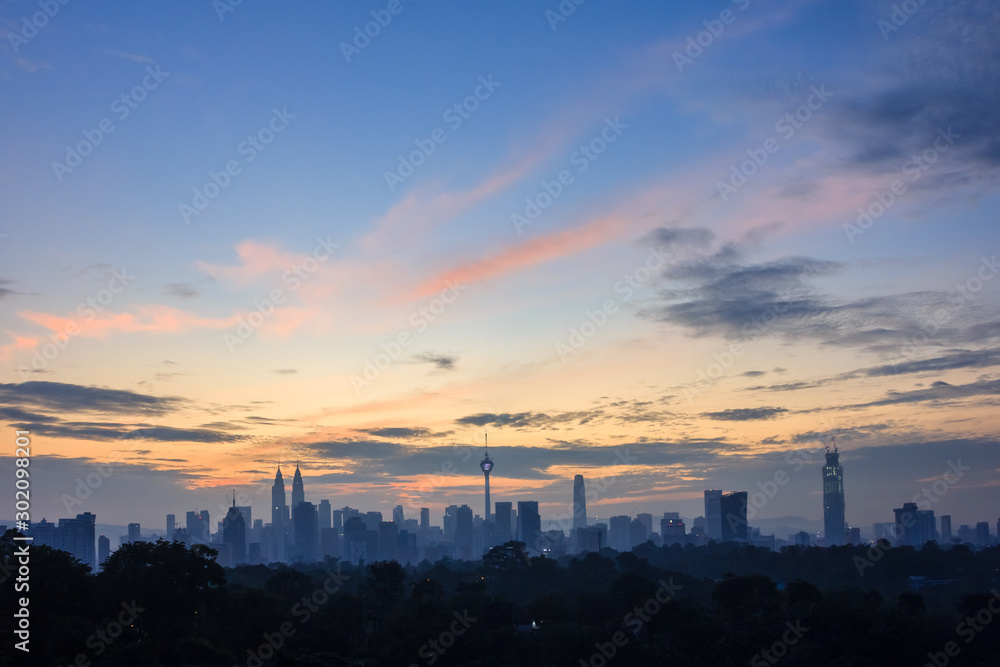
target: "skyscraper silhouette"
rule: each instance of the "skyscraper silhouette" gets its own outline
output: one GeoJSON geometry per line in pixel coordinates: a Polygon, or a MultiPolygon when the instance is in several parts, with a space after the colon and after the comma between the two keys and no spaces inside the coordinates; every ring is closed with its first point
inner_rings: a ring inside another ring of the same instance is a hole
{"type": "Polygon", "coordinates": [[[511,502],[503,501],[498,501],[495,506],[496,536],[496,540],[497,544],[502,544],[513,539],[513,507],[511,502]]]}
{"type": "Polygon", "coordinates": [[[574,477],[573,494],[573,521],[572,523],[573,529],[585,528],[587,524],[587,513],[584,480],[583,475],[579,474],[574,477]]]}
{"type": "Polygon", "coordinates": [[[103,534],[98,537],[97,550],[97,558],[98,566],[102,566],[104,562],[110,555],[110,539],[103,534]]]}
{"type": "Polygon", "coordinates": [[[541,533],[541,527],[540,518],[537,501],[519,501],[517,506],[518,540],[525,543],[528,549],[534,553],[539,553],[539,544],[541,533]]]}
{"type": "Polygon", "coordinates": [[[234,491],[233,503],[223,521],[223,544],[228,545],[231,550],[232,566],[240,565],[246,563],[247,542],[246,537],[246,526],[243,514],[235,504],[235,493],[234,491]]]}
{"type": "Polygon", "coordinates": [[[272,488],[271,524],[269,552],[267,556],[271,561],[285,561],[286,533],[289,529],[289,509],[287,505],[283,479],[279,465],[272,488]]]}
{"type": "Polygon", "coordinates": [[[298,503],[305,501],[304,488],[302,477],[297,463],[293,479],[291,497],[291,509],[293,514],[298,503]]]}
{"type": "Polygon", "coordinates": [[[272,504],[271,525],[277,527],[283,526],[288,522],[289,516],[288,508],[286,501],[285,488],[279,465],[272,488],[272,504]]]}
{"type": "Polygon", "coordinates": [[[748,494],[745,490],[722,495],[720,500],[722,541],[731,541],[736,540],[747,541],[748,537],[747,511],[748,507],[748,494]]]}
{"type": "Polygon", "coordinates": [[[839,545],[844,543],[846,535],[845,504],[843,482],[843,468],[839,464],[839,453],[834,442],[834,450],[831,452],[828,444],[826,454],[826,464],[822,469],[823,487],[824,519],[824,530],[825,542],[827,546],[839,545]]]}
{"type": "Polygon", "coordinates": [[[302,501],[295,507],[294,518],[295,559],[305,562],[312,562],[318,557],[319,535],[318,513],[316,506],[306,501],[302,501]]]}
{"type": "Polygon", "coordinates": [[[704,490],[706,533],[709,539],[722,540],[723,533],[722,520],[722,509],[721,505],[723,492],[720,490],[704,490]]]}
{"type": "Polygon", "coordinates": [[[489,482],[490,474],[493,467],[493,463],[488,454],[488,440],[487,438],[484,457],[480,463],[480,466],[485,478],[485,510],[483,518],[485,521],[489,521],[491,517],[490,493],[489,482]]]}

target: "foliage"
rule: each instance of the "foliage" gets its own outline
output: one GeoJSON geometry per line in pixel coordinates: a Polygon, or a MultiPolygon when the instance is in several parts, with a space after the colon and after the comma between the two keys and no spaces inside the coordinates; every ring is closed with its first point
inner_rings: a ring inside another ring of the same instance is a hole
{"type": "MultiPolygon", "coordinates": [[[[1000,622],[982,623],[991,605],[997,608],[999,550],[890,548],[860,573],[854,558],[869,556],[867,547],[791,548],[778,553],[734,544],[714,544],[704,547],[648,547],[631,554],[604,553],[562,558],[527,558],[523,543],[511,542],[491,550],[479,563],[448,560],[406,567],[391,561],[355,567],[332,560],[313,566],[249,566],[223,571],[210,548],[162,542],[123,545],[96,575],[69,555],[43,546],[32,550],[33,663],[72,664],[80,654],[92,665],[331,665],[457,665],[474,666],[599,664],[590,658],[614,647],[612,665],[702,665],[771,664],[779,650],[782,665],[924,665],[953,641],[960,649],[948,665],[1000,665],[1000,622]],[[99,652],[87,639],[120,616],[123,602],[143,611],[99,652]],[[912,575],[950,582],[915,590],[908,586],[912,575]],[[978,616],[980,624],[967,642],[958,634],[964,622],[978,616]]],[[[0,626],[11,637],[14,597],[11,576],[4,579],[0,626]]],[[[5,567],[11,564],[12,542],[0,540],[5,567]]]]}

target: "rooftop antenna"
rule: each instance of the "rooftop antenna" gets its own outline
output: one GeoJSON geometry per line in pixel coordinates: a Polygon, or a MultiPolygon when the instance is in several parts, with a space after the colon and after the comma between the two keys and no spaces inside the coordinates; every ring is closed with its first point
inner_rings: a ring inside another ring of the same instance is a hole
{"type": "Polygon", "coordinates": [[[488,433],[484,433],[485,448],[485,452],[488,457],[488,433]]]}

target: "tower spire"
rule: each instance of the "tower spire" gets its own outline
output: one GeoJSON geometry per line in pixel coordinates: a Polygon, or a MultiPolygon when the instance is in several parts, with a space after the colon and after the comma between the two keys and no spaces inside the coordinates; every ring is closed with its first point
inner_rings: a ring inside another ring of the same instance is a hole
{"type": "Polygon", "coordinates": [[[493,462],[490,458],[488,452],[488,434],[484,434],[485,444],[485,450],[484,457],[480,463],[480,468],[484,474],[485,488],[485,505],[484,520],[489,521],[491,517],[490,504],[489,476],[493,466],[493,462]]]}

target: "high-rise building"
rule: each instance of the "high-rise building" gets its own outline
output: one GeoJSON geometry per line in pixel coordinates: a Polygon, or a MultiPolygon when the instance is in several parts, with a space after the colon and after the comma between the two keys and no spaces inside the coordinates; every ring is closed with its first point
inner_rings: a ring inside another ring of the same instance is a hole
{"type": "Polygon", "coordinates": [[[294,523],[295,553],[295,559],[304,562],[314,562],[318,557],[319,535],[318,513],[315,505],[307,501],[301,501],[295,506],[294,523]]]}
{"type": "Polygon", "coordinates": [[[894,509],[895,519],[894,533],[896,538],[896,546],[908,545],[918,548],[922,547],[925,543],[936,539],[936,528],[933,510],[918,510],[916,502],[903,503],[903,507],[894,509]]]}
{"type": "Polygon", "coordinates": [[[330,527],[320,527],[320,558],[332,557],[335,558],[339,557],[338,537],[336,528],[330,527]]]}
{"type": "Polygon", "coordinates": [[[428,530],[430,526],[429,521],[429,508],[420,508],[420,529],[424,531],[428,530]]]}
{"type": "Polygon", "coordinates": [[[393,523],[397,524],[401,529],[404,519],[404,509],[402,505],[396,505],[393,509],[393,523]]]}
{"type": "Polygon", "coordinates": [[[445,508],[445,513],[442,519],[442,522],[445,541],[454,544],[455,539],[456,521],[458,506],[456,505],[450,505],[445,508]]]}
{"type": "Polygon", "coordinates": [[[320,529],[332,527],[332,508],[329,499],[321,499],[318,508],[318,516],[320,529]]]}
{"type": "Polygon", "coordinates": [[[608,524],[598,523],[578,530],[579,539],[579,549],[580,553],[591,552],[598,552],[603,548],[608,547],[608,524]]]}
{"type": "Polygon", "coordinates": [[[512,511],[513,507],[511,502],[501,501],[495,502],[495,521],[496,525],[495,534],[495,541],[499,546],[511,540],[513,527],[512,511]]]}
{"type": "Polygon", "coordinates": [[[59,519],[58,526],[58,544],[51,545],[70,553],[96,571],[97,565],[95,542],[95,528],[96,516],[89,512],[76,515],[76,519],[59,519]]]}
{"type": "Polygon", "coordinates": [[[623,553],[631,550],[630,538],[631,524],[631,518],[626,515],[612,516],[609,521],[609,541],[608,546],[615,550],[623,553]]]}
{"type": "Polygon", "coordinates": [[[229,547],[231,561],[228,566],[234,567],[246,563],[247,557],[247,525],[243,514],[235,504],[235,494],[234,492],[233,504],[228,510],[223,522],[223,543],[229,547]]]}
{"type": "Polygon", "coordinates": [[[579,529],[587,526],[587,516],[585,486],[584,479],[582,474],[575,475],[573,486],[573,520],[572,525],[573,529],[579,529]]]}
{"type": "Polygon", "coordinates": [[[363,523],[368,531],[378,532],[379,526],[383,519],[382,513],[377,511],[368,511],[362,517],[363,523]]]}
{"type": "Polygon", "coordinates": [[[285,526],[289,520],[289,509],[286,502],[286,494],[282,475],[279,467],[276,473],[275,480],[272,487],[271,525],[277,528],[285,526]]]}
{"type": "Polygon", "coordinates": [[[517,506],[518,536],[518,540],[525,543],[529,550],[538,553],[539,551],[539,542],[541,534],[541,527],[540,518],[537,501],[519,501],[517,506]]]}
{"type": "Polygon", "coordinates": [[[743,490],[722,495],[720,505],[722,521],[722,541],[732,541],[737,540],[748,541],[747,504],[748,493],[743,490]]]}
{"type": "MultiPolygon", "coordinates": [[[[646,523],[638,517],[632,520],[629,529],[629,550],[646,542],[650,536],[650,531],[646,523]]],[[[651,515],[645,515],[650,517],[651,524],[651,515]]]]}
{"type": "Polygon", "coordinates": [[[794,542],[796,546],[802,546],[806,547],[810,546],[810,534],[805,531],[799,531],[793,536],[794,542]]]}
{"type": "Polygon", "coordinates": [[[293,478],[291,498],[291,509],[294,517],[294,510],[298,503],[305,501],[304,485],[301,473],[297,463],[293,478]]]}
{"type": "Polygon", "coordinates": [[[952,536],[951,515],[942,515],[940,518],[940,537],[942,542],[951,542],[952,536]]]}
{"type": "Polygon", "coordinates": [[[723,516],[721,504],[723,492],[722,490],[704,490],[705,516],[706,525],[705,528],[707,537],[711,540],[722,540],[723,532],[723,516]]]}
{"type": "Polygon", "coordinates": [[[660,531],[663,545],[668,545],[683,542],[685,535],[685,524],[679,517],[679,513],[664,513],[664,517],[660,520],[660,531]]]}
{"type": "Polygon", "coordinates": [[[455,544],[458,558],[464,560],[470,560],[474,557],[473,550],[473,511],[469,506],[464,504],[458,508],[456,515],[456,521],[455,544]]]}
{"type": "Polygon", "coordinates": [[[141,529],[139,523],[129,523],[127,527],[127,542],[132,543],[137,542],[141,540],[141,529]]]}
{"type": "Polygon", "coordinates": [[[480,463],[480,467],[484,475],[485,483],[485,505],[484,520],[489,521],[491,517],[490,488],[489,485],[490,474],[493,468],[493,462],[488,453],[488,441],[487,439],[484,457],[480,463]]]}
{"type": "Polygon", "coordinates": [[[97,548],[97,556],[98,566],[103,566],[104,563],[110,555],[110,539],[103,534],[98,537],[97,548]]]}
{"type": "Polygon", "coordinates": [[[381,522],[379,525],[379,560],[398,560],[398,553],[400,524],[394,522],[381,522]]]}
{"type": "Polygon", "coordinates": [[[173,540],[174,531],[176,527],[176,519],[174,514],[166,514],[166,537],[167,541],[173,540]]]}
{"type": "Polygon", "coordinates": [[[835,445],[832,453],[828,447],[825,455],[827,464],[822,468],[824,516],[824,531],[825,545],[830,546],[843,544],[846,534],[845,503],[843,483],[843,469],[839,462],[839,453],[835,445]]]}
{"type": "Polygon", "coordinates": [[[186,513],[186,528],[191,544],[211,544],[209,516],[207,509],[200,512],[194,511],[190,511],[186,513]]]}
{"type": "Polygon", "coordinates": [[[648,513],[638,513],[635,518],[645,526],[645,538],[639,544],[646,541],[654,532],[654,527],[652,514],[648,513]]]}
{"type": "Polygon", "coordinates": [[[367,560],[367,545],[366,536],[367,530],[365,524],[360,516],[352,516],[345,519],[343,531],[344,539],[340,545],[343,558],[356,565],[362,560],[367,560]]]}
{"type": "MultiPolygon", "coordinates": [[[[236,506],[244,519],[244,523],[249,540],[249,532],[252,528],[254,524],[254,521],[252,517],[252,506],[246,505],[248,506],[236,506]]],[[[235,491],[234,496],[235,498],[235,491]]]]}
{"type": "Polygon", "coordinates": [[[980,545],[987,545],[990,541],[989,523],[984,521],[985,522],[977,522],[976,529],[976,543],[980,545]]]}

